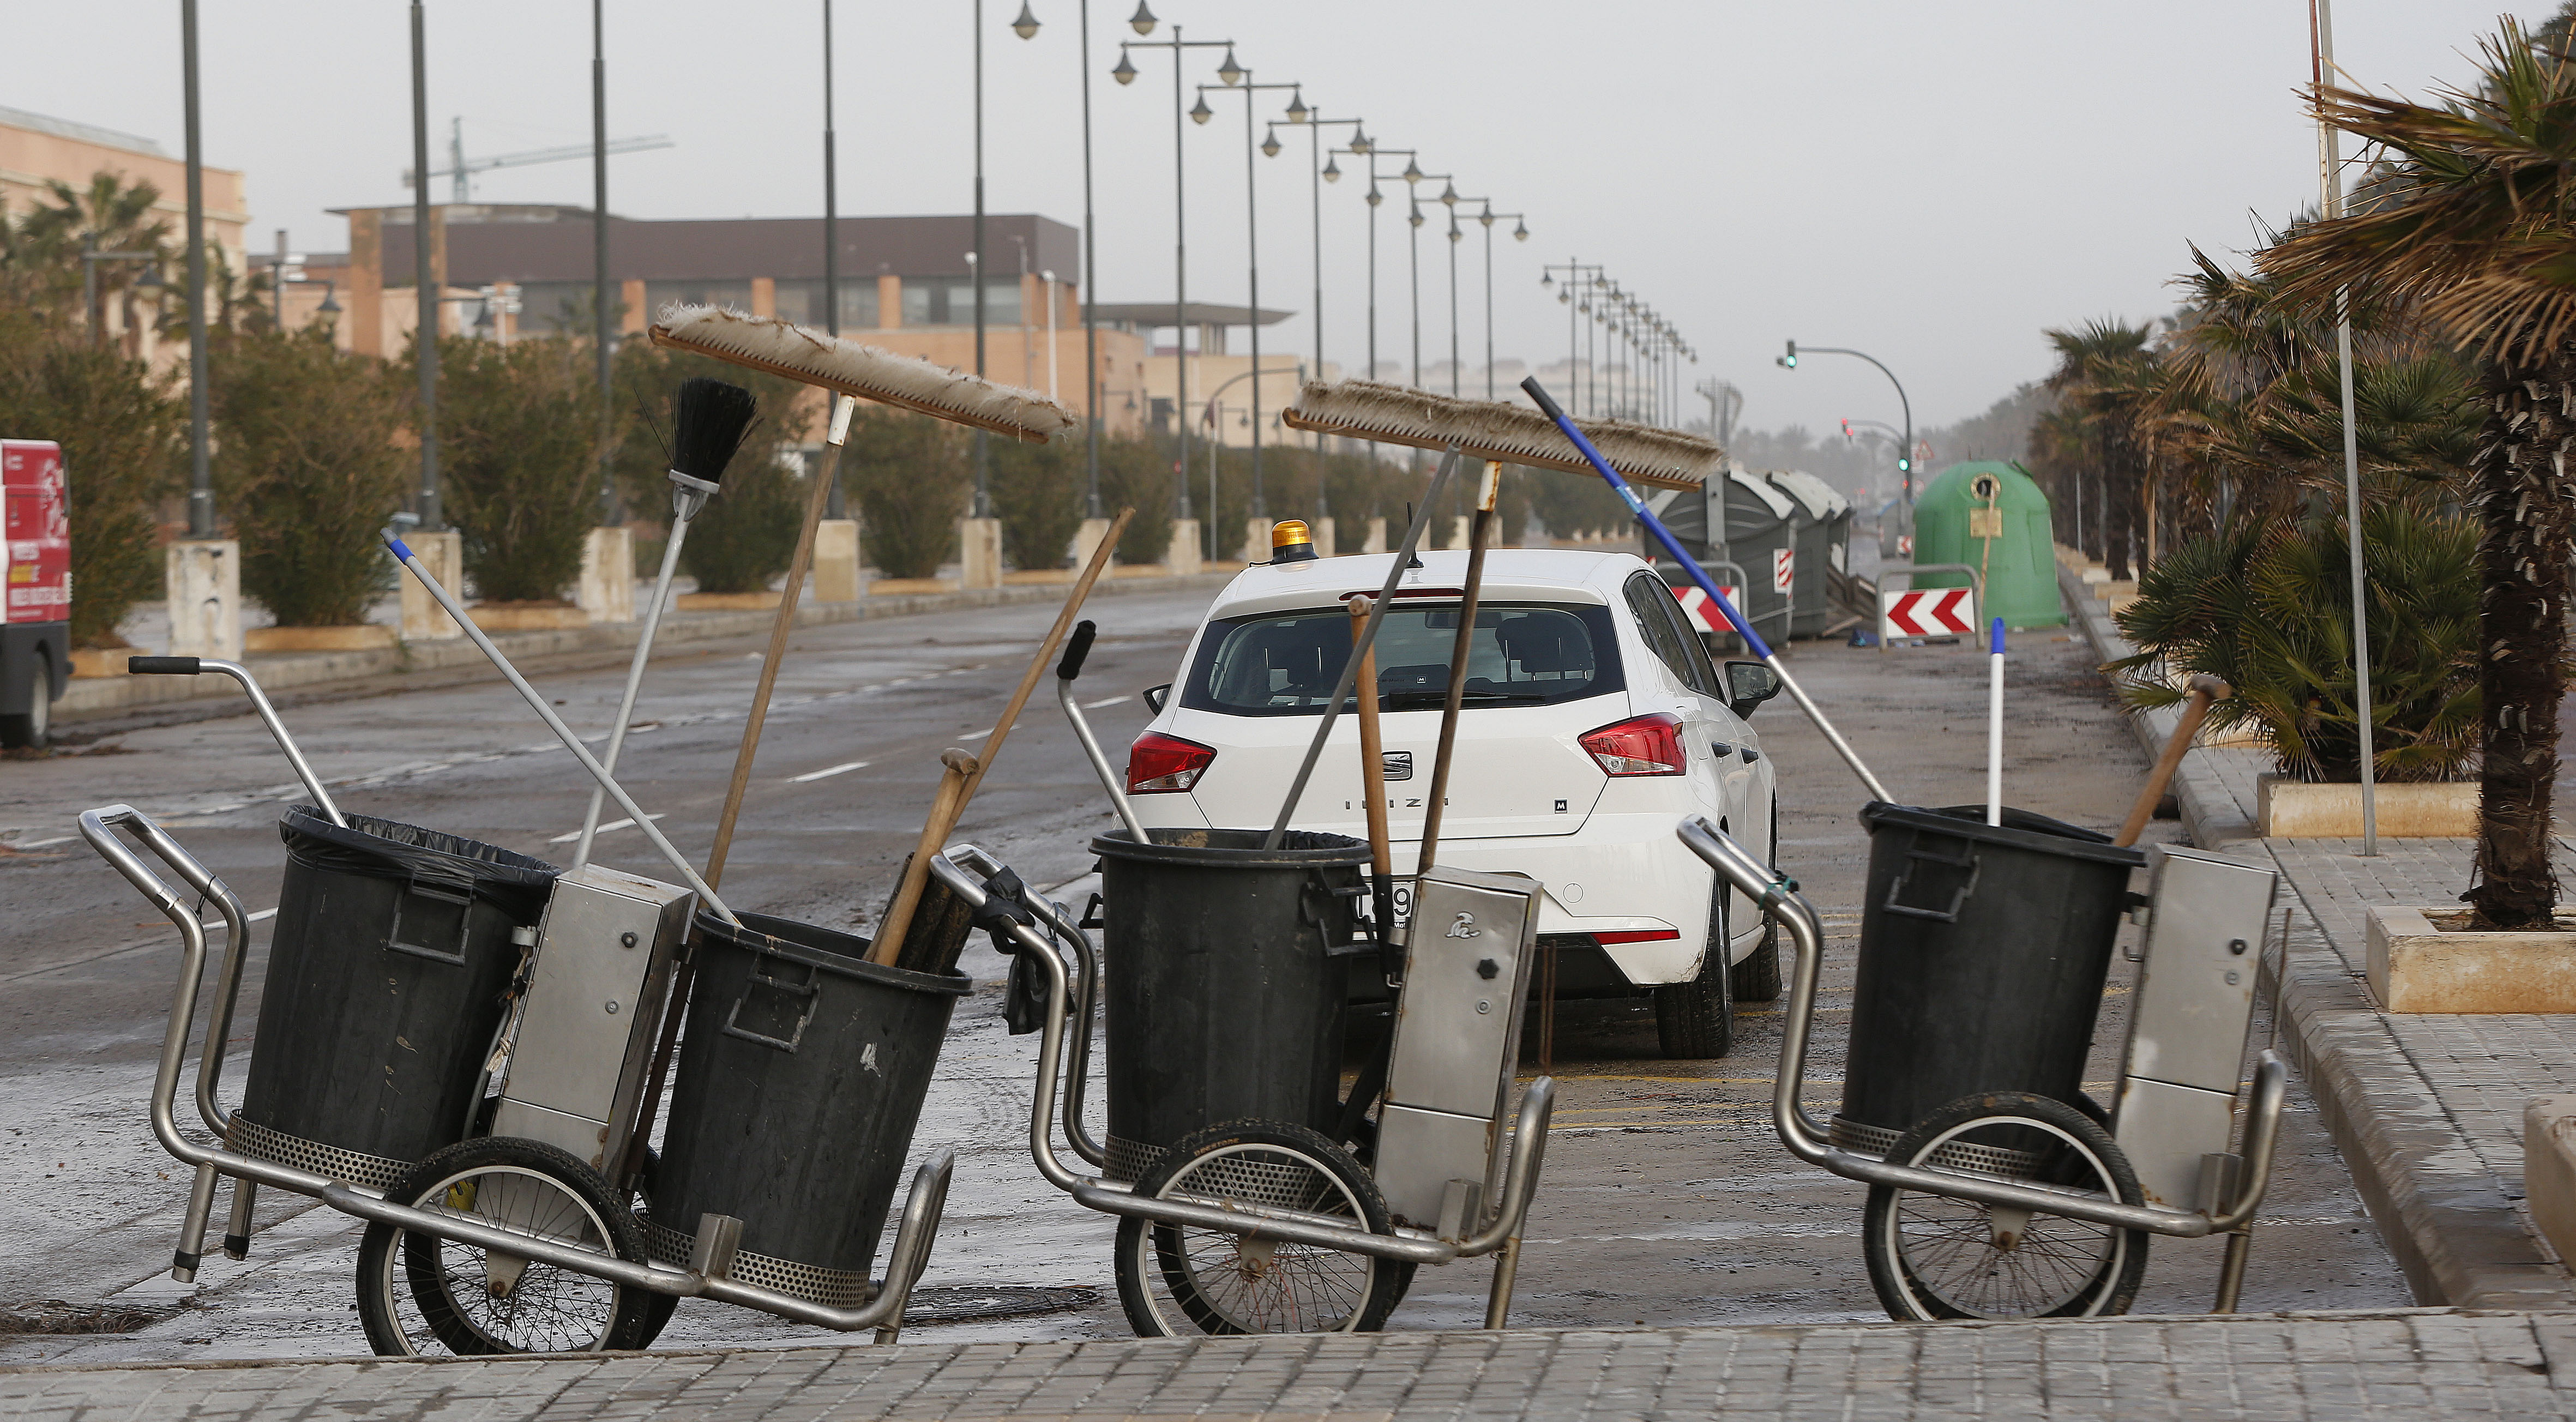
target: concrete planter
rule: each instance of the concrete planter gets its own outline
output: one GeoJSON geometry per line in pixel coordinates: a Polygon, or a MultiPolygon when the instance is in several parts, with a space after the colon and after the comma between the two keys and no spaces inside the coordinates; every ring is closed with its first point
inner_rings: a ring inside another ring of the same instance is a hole
{"type": "Polygon", "coordinates": [[[907,594],[941,594],[959,591],[957,585],[947,580],[938,578],[881,578],[872,580],[866,589],[871,596],[907,594]]]}
{"type": "Polygon", "coordinates": [[[2368,983],[2384,1010],[2394,1013],[2576,1013],[2576,908],[2561,908],[2555,916],[2560,931],[2461,931],[2468,910],[2450,907],[2373,906],[2368,915],[2368,983]]]}
{"type": "Polygon", "coordinates": [[[689,593],[676,595],[674,606],[680,610],[756,611],[773,609],[778,606],[782,594],[774,591],[741,593],[689,593]]]}
{"type": "Polygon", "coordinates": [[[318,627],[271,627],[246,629],[243,635],[245,652],[272,652],[359,651],[389,649],[398,644],[394,627],[372,624],[356,624],[318,627]]]}
{"type": "MultiPolygon", "coordinates": [[[[2257,831],[2265,837],[2356,838],[2363,835],[2359,784],[2348,783],[2314,784],[2266,775],[2258,783],[2257,831]]],[[[2475,782],[2381,784],[2375,789],[2378,834],[2397,838],[2474,837],[2478,829],[2480,786],[2475,782]]]]}
{"type": "Polygon", "coordinates": [[[469,609],[468,615],[477,626],[488,632],[544,631],[585,628],[590,622],[588,613],[577,606],[559,603],[486,603],[469,609]]]}
{"type": "Polygon", "coordinates": [[[130,656],[145,654],[142,648],[125,647],[110,649],[74,649],[71,654],[72,666],[70,675],[76,679],[119,677],[127,675],[127,661],[130,656]]]}

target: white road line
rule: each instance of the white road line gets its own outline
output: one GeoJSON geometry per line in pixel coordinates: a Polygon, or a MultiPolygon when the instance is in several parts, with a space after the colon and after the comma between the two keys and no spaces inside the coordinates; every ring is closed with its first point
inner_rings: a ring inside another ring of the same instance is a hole
{"type": "Polygon", "coordinates": [[[1087,710],[1103,708],[1124,703],[1132,699],[1131,695],[1123,695],[1081,704],[1081,709],[1087,710]]]}
{"type": "Polygon", "coordinates": [[[870,763],[866,761],[856,761],[789,778],[789,783],[801,783],[815,781],[867,767],[870,763]]]}
{"type": "Polygon", "coordinates": [[[40,848],[69,842],[79,836],[67,835],[45,839],[12,841],[4,843],[6,848],[14,850],[23,850],[40,848]]]}
{"type": "Polygon", "coordinates": [[[962,741],[980,740],[989,737],[995,728],[986,728],[982,730],[962,733],[956,738],[962,741]]]}
{"type": "MultiPolygon", "coordinates": [[[[636,822],[631,818],[623,818],[605,823],[598,827],[597,833],[602,834],[635,826],[636,822]]],[[[551,838],[548,842],[552,844],[572,843],[580,838],[580,832],[576,830],[551,838]]],[[[666,814],[653,814],[646,817],[653,820],[664,818],[666,814]]]]}

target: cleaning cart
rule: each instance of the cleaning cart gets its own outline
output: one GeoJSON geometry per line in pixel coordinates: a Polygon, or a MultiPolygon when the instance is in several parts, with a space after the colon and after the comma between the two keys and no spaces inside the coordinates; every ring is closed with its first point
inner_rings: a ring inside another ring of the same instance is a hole
{"type": "MultiPolygon", "coordinates": [[[[1486,1326],[1501,1327],[1509,1310],[1521,1227],[1536,1187],[1555,1090],[1551,1079],[1535,1080],[1506,1114],[1533,938],[1534,882],[1514,877],[1441,870],[1424,877],[1415,924],[1432,924],[1407,951],[1381,1117],[1364,1129],[1331,1086],[1339,1052],[1290,1051],[1283,1060],[1236,1040],[1230,1072],[1197,1071],[1231,1039],[1237,1010],[1264,980],[1284,996],[1292,981],[1266,976],[1290,950],[1277,948],[1230,971],[1216,962],[1178,970],[1220,995],[1166,1002],[1159,1016],[1179,1040],[1132,1037],[1113,994],[1107,1069],[1112,1142],[1095,1139],[1082,1120],[1092,1009],[1103,991],[1096,949],[1069,911],[1023,889],[998,859],[962,844],[933,859],[932,871],[1037,979],[1041,1041],[1028,1144],[1042,1176],[1086,1206],[1120,1218],[1114,1273],[1131,1323],[1142,1336],[1363,1331],[1380,1328],[1420,1266],[1498,1254],[1486,1326]],[[1138,1080],[1174,1078],[1186,1104],[1155,1116],[1138,1080]],[[1115,1135],[1121,1130],[1177,1136],[1158,1146],[1115,1135]],[[1236,1116],[1250,1099],[1275,1103],[1269,1117],[1236,1116]],[[1054,1142],[1060,1102],[1063,1137],[1079,1160],[1067,1162],[1054,1142]]],[[[1339,962],[1335,949],[1376,953],[1376,940],[1343,940],[1306,918],[1308,962],[1339,962]]],[[[1120,972],[1169,985],[1177,970],[1139,963],[1157,949],[1121,943],[1120,972]]],[[[1273,1011],[1273,1025],[1331,1010],[1312,1001],[1273,1011]]],[[[1185,832],[1156,832],[1168,850],[1212,852],[1185,832]]],[[[1339,978],[1312,971],[1313,991],[1338,998],[1339,978]]],[[[1299,900],[1321,910],[1331,890],[1299,887],[1299,900]]],[[[1362,1107],[1376,1094],[1367,1072],[1351,1098],[1362,1107]]],[[[1298,874],[1314,865],[1262,865],[1258,872],[1298,874]]],[[[1332,855],[1332,846],[1286,852],[1332,855]]],[[[1094,843],[1107,856],[1117,835],[1094,843]]]]}
{"type": "Polygon", "coordinates": [[[248,920],[238,896],[145,813],[116,804],[80,816],[84,839],[180,930],[183,961],[150,1103],[155,1138],[196,1172],[173,1266],[181,1283],[196,1277],[219,1180],[235,1181],[224,1252],[246,1258],[259,1185],[307,1195],[370,1223],[359,1252],[356,1308],[378,1354],[554,1352],[648,1347],[680,1297],[710,1298],[825,1327],[894,1336],[940,1218],[952,1165],[945,1151],[915,1172],[881,1278],[868,1275],[951,1008],[968,980],[867,964],[864,941],[761,915],[731,915],[706,892],[591,865],[570,872],[476,841],[339,810],[243,667],[192,658],[135,658],[135,672],[227,674],[242,684],[312,799],[284,817],[289,860],[242,1106],[228,1113],[217,1098],[245,962],[248,920]],[[701,974],[663,1141],[666,1159],[652,1153],[654,1050],[676,962],[694,952],[701,974]],[[227,935],[197,1066],[196,1110],[212,1141],[181,1129],[177,1102],[207,958],[207,903],[227,935]]]}
{"type": "Polygon", "coordinates": [[[1863,1240],[1872,1281],[1892,1317],[1911,1320],[2119,1315],[2130,1306],[2144,1271],[2149,1237],[2229,1236],[2214,1311],[2236,1309],[2254,1216],[2268,1188],[2287,1071],[2271,1050],[2258,1052],[2251,1083],[2240,1080],[2277,873],[2261,865],[2186,849],[2157,847],[2150,894],[2132,906],[2125,885],[2138,855],[2098,836],[2011,811],[1989,826],[1981,809],[1945,812],[1873,803],[1863,813],[1874,835],[1852,1053],[1842,1112],[1820,1125],[1805,1110],[1805,1069],[1822,956],[1821,922],[1794,886],[1703,819],[1682,821],[1681,840],[1789,932],[1796,954],[1773,1104],[1774,1126],[1793,1155],[1871,1187],[1863,1240]],[[2116,1100],[2106,1112],[2083,1095],[2079,1081],[2121,913],[2134,907],[2147,923],[2116,1100]],[[1888,933],[1889,923],[1921,926],[1921,933],[1888,933]]]}

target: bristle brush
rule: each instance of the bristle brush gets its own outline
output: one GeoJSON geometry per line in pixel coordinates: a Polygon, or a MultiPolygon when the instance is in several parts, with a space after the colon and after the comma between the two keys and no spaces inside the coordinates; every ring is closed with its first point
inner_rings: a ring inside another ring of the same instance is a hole
{"type": "MultiPolygon", "coordinates": [[[[1456,446],[1464,457],[1581,473],[1593,468],[1557,425],[1538,411],[1516,405],[1443,396],[1412,388],[1359,380],[1307,383],[1281,418],[1290,428],[1439,450],[1456,446]]],[[[1725,457],[1722,447],[1705,438],[1627,421],[1591,419],[1580,426],[1596,448],[1630,481],[1658,488],[1697,489],[1720,473],[1725,457]]]]}
{"type": "MultiPolygon", "coordinates": [[[[744,444],[758,411],[756,397],[743,387],[709,377],[693,377],[683,381],[673,396],[668,476],[672,486],[673,518],[661,563],[602,764],[613,776],[688,528],[718,489],[725,471],[744,444]]],[[[573,860],[576,869],[588,864],[603,807],[604,791],[595,786],[573,860]]]]}
{"type": "Polygon", "coordinates": [[[649,330],[652,343],[763,371],[858,398],[906,408],[945,420],[1040,443],[1076,425],[1076,414],[1043,395],[787,322],[716,307],[673,304],[649,330]]]}

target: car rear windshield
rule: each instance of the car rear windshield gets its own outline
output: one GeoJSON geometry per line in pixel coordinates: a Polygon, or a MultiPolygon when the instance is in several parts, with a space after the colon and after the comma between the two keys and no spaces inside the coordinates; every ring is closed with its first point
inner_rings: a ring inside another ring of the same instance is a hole
{"type": "MultiPolygon", "coordinates": [[[[1343,606],[1216,620],[1201,640],[1182,695],[1183,707],[1236,715],[1321,715],[1342,673],[1353,638],[1352,621],[1343,606]]],[[[1462,701],[1464,708],[1550,705],[1619,691],[1623,685],[1611,610],[1604,605],[1506,602],[1479,606],[1462,701]]],[[[1399,603],[1385,616],[1376,638],[1375,658],[1382,710],[1393,711],[1439,708],[1445,699],[1461,607],[1399,603]]]]}

